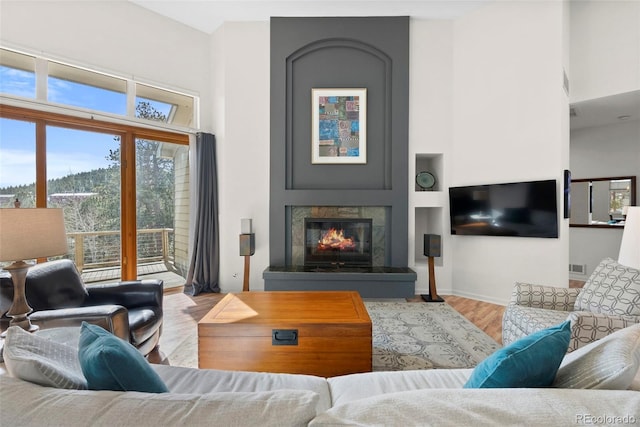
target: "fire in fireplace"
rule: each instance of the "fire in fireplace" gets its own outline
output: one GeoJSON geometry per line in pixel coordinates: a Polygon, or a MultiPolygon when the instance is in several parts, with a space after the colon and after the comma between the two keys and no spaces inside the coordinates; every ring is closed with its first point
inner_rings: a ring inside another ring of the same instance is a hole
{"type": "Polygon", "coordinates": [[[310,266],[372,266],[372,220],[367,218],[305,218],[304,224],[305,228],[305,251],[304,264],[310,266]]]}

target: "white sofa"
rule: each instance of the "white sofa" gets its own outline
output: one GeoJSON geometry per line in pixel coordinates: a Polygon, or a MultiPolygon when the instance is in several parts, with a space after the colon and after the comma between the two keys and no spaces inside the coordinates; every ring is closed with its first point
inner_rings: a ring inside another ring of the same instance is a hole
{"type": "Polygon", "coordinates": [[[433,370],[365,373],[326,379],[314,376],[205,370],[158,365],[154,367],[172,392],[162,394],[131,392],[72,390],[45,387],[0,374],[0,415],[3,425],[22,426],[201,426],[298,426],[369,425],[392,426],[535,425],[558,426],[593,424],[623,424],[615,421],[625,419],[631,424],[640,422],[640,392],[630,390],[546,389],[461,389],[472,370],[433,370]]]}
{"type": "Polygon", "coordinates": [[[16,426],[217,426],[305,426],[370,425],[386,426],[543,425],[547,426],[640,424],[640,378],[637,374],[640,363],[640,324],[602,339],[567,355],[562,363],[553,388],[469,389],[462,387],[472,373],[471,369],[452,369],[362,373],[330,378],[301,375],[207,370],[161,365],[151,365],[169,389],[168,393],[75,390],[47,387],[12,377],[3,369],[0,373],[0,424],[16,426]]]}

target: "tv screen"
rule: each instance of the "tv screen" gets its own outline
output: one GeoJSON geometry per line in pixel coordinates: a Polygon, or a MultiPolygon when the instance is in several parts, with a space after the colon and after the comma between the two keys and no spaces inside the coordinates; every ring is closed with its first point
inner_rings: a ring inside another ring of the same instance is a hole
{"type": "Polygon", "coordinates": [[[558,224],[556,186],[556,180],[523,182],[457,187],[449,187],[451,234],[456,235],[481,235],[552,238],[558,238],[558,224]]]}

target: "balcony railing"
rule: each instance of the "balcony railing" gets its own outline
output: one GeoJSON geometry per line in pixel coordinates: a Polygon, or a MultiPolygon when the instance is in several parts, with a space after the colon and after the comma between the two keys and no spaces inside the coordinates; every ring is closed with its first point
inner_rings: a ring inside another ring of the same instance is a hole
{"type": "MultiPolygon", "coordinates": [[[[98,232],[75,232],[67,233],[69,248],[69,254],[81,273],[85,270],[120,266],[121,260],[121,240],[119,231],[100,231],[98,232]]],[[[138,264],[162,261],[171,271],[175,262],[175,240],[174,229],[168,228],[160,228],[156,229],[137,229],[137,242],[138,264]]]]}

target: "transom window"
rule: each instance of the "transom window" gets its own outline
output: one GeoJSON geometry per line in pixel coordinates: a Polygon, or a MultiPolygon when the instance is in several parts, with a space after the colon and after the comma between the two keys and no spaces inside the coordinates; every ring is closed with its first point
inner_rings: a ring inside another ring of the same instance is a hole
{"type": "Polygon", "coordinates": [[[0,94],[36,100],[45,104],[65,105],[92,111],[124,116],[140,120],[149,120],[181,127],[197,127],[196,97],[190,95],[138,82],[134,80],[116,76],[6,49],[0,49],[0,94]],[[139,114],[140,108],[148,110],[148,106],[160,114],[150,115],[139,114]]]}

